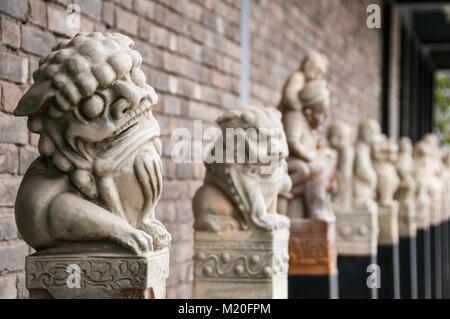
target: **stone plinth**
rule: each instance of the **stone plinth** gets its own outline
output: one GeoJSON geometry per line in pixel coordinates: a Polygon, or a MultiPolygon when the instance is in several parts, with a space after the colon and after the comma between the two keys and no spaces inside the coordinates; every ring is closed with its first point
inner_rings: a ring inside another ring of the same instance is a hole
{"type": "Polygon", "coordinates": [[[421,230],[425,230],[429,229],[430,223],[430,217],[428,208],[419,208],[421,207],[417,208],[415,213],[416,213],[415,217],[416,227],[417,231],[421,230]]]}
{"type": "Polygon", "coordinates": [[[339,294],[340,298],[358,299],[371,299],[376,298],[376,287],[367,287],[368,267],[372,264],[376,264],[377,254],[378,222],[376,211],[348,211],[342,212],[336,211],[336,239],[338,267],[339,271],[339,294]]]}
{"type": "Polygon", "coordinates": [[[398,216],[398,205],[399,204],[395,203],[388,207],[384,206],[379,206],[378,212],[379,232],[378,242],[378,246],[389,245],[394,245],[398,244],[399,237],[398,216]]]}
{"type": "Polygon", "coordinates": [[[26,257],[26,285],[30,292],[30,297],[37,299],[160,299],[165,298],[165,283],[168,276],[169,262],[169,250],[165,249],[159,252],[149,253],[144,256],[138,256],[125,253],[114,253],[97,252],[88,253],[34,254],[26,257]]]}
{"type": "Polygon", "coordinates": [[[193,298],[199,298],[218,299],[222,298],[253,299],[287,299],[287,293],[288,248],[289,232],[286,228],[269,232],[255,229],[251,231],[237,231],[220,234],[200,231],[195,231],[194,282],[193,298]]]}
{"type": "Polygon", "coordinates": [[[416,217],[415,217],[417,229],[416,235],[417,253],[417,271],[418,293],[418,299],[427,299],[431,298],[431,266],[430,243],[430,219],[428,207],[419,205],[416,209],[416,217]]]}
{"type": "Polygon", "coordinates": [[[450,194],[446,193],[447,188],[444,188],[443,199],[442,211],[441,234],[442,268],[442,299],[450,299],[450,247],[449,243],[450,239],[450,222],[449,218],[450,208],[448,204],[449,200],[450,194]]]}
{"type": "Polygon", "coordinates": [[[348,212],[336,212],[336,243],[338,256],[376,256],[377,249],[378,227],[378,222],[376,213],[367,211],[352,211],[348,212]]]}
{"type": "Polygon", "coordinates": [[[335,224],[312,219],[295,219],[291,221],[291,234],[289,242],[289,298],[338,298],[337,267],[336,241],[335,224]]]}
{"type": "Polygon", "coordinates": [[[442,259],[442,299],[450,299],[450,262],[449,239],[450,241],[449,234],[449,223],[448,216],[446,215],[441,224],[441,237],[442,259]]]}
{"type": "Polygon", "coordinates": [[[417,228],[415,216],[415,211],[414,202],[400,203],[399,208],[398,224],[399,230],[399,246],[400,268],[400,294],[402,299],[417,299],[418,295],[417,284],[418,286],[417,277],[417,237],[416,239],[417,228]]]}
{"type": "Polygon", "coordinates": [[[415,213],[414,203],[407,203],[399,205],[398,222],[398,232],[400,238],[407,238],[416,237],[417,225],[415,213]]]}
{"type": "Polygon", "coordinates": [[[441,207],[438,205],[432,205],[430,211],[430,254],[431,284],[431,299],[442,299],[442,284],[443,286],[442,277],[442,244],[441,240],[442,234],[442,229],[441,225],[443,218],[440,209],[436,209],[436,207],[441,207]]]}
{"type": "Polygon", "coordinates": [[[399,243],[398,220],[398,203],[394,202],[389,206],[379,206],[378,211],[378,219],[380,231],[378,241],[378,263],[381,269],[381,286],[379,290],[379,297],[385,299],[396,299],[400,298],[400,285],[399,262],[399,243]]]}

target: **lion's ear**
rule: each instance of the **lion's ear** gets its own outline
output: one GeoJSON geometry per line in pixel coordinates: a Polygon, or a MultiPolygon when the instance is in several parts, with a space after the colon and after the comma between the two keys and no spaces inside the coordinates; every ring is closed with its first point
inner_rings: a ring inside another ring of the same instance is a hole
{"type": "Polygon", "coordinates": [[[19,102],[17,107],[14,111],[14,115],[19,116],[29,116],[35,113],[48,101],[55,96],[55,90],[51,81],[47,80],[39,83],[40,84],[35,83],[22,97],[19,102]]]}
{"type": "Polygon", "coordinates": [[[249,124],[253,124],[254,123],[256,119],[255,114],[254,114],[251,112],[247,111],[242,114],[242,118],[245,122],[249,124]]]}
{"type": "Polygon", "coordinates": [[[220,125],[223,123],[228,122],[237,118],[240,117],[240,113],[235,110],[230,111],[220,116],[216,119],[216,122],[220,125]]]}

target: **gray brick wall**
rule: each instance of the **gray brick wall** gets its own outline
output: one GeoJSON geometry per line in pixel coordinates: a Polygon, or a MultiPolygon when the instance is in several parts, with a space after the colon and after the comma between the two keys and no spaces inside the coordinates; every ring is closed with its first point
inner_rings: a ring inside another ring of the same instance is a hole
{"type": "MultiPolygon", "coordinates": [[[[226,109],[239,106],[240,44],[240,0],[0,0],[0,23],[1,29],[0,64],[0,298],[25,298],[27,294],[24,284],[24,257],[32,251],[21,239],[15,226],[13,209],[16,193],[22,177],[28,165],[37,155],[37,137],[26,130],[26,119],[13,117],[12,113],[20,97],[32,82],[32,73],[37,67],[39,58],[48,53],[57,40],[72,36],[64,21],[66,6],[74,2],[81,6],[81,31],[118,31],[133,37],[137,49],[143,56],[143,69],[149,82],[156,90],[160,98],[154,112],[161,125],[165,174],[164,189],[156,214],[173,235],[170,271],[167,293],[169,298],[190,298],[192,293],[192,256],[193,252],[191,198],[202,183],[204,169],[202,164],[175,164],[170,160],[171,132],[177,127],[185,127],[193,131],[194,120],[203,119],[203,129],[214,124],[213,120],[226,109]]],[[[290,72],[297,68],[304,53],[312,47],[327,52],[331,63],[329,79],[332,92],[333,114],[354,124],[362,117],[369,116],[378,117],[380,93],[380,32],[365,28],[365,4],[370,1],[340,0],[285,0],[261,1],[251,0],[251,102],[274,106],[278,102],[281,86],[290,72]]]]}
{"type": "Polygon", "coordinates": [[[288,76],[299,67],[301,60],[308,51],[314,49],[327,54],[330,63],[327,78],[331,93],[331,104],[332,118],[345,121],[355,128],[360,120],[370,117],[380,120],[381,90],[382,38],[381,29],[370,29],[366,26],[367,14],[366,9],[369,4],[382,2],[373,0],[274,0],[251,0],[251,102],[269,105],[276,105],[280,98],[281,89],[288,76]]]}

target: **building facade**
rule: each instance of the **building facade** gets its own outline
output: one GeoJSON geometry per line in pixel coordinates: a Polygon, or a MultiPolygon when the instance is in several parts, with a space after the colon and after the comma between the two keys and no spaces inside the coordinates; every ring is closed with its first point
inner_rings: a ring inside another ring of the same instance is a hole
{"type": "MultiPolygon", "coordinates": [[[[171,147],[175,142],[171,135],[174,129],[182,127],[194,132],[194,121],[202,120],[203,129],[215,125],[213,120],[225,110],[239,106],[242,102],[273,107],[278,103],[283,85],[289,74],[298,68],[303,57],[311,50],[320,50],[328,56],[330,63],[327,79],[330,87],[332,120],[345,121],[355,128],[360,120],[368,118],[382,120],[383,80],[383,29],[367,27],[369,4],[381,5],[381,1],[369,0],[182,0],[0,0],[1,41],[0,50],[0,298],[26,298],[24,258],[33,251],[21,239],[14,222],[14,202],[22,177],[30,163],[37,157],[37,136],[28,133],[26,119],[15,117],[12,113],[22,95],[32,83],[32,74],[38,66],[39,58],[48,54],[57,41],[74,35],[73,23],[77,24],[77,13],[79,8],[80,32],[119,32],[127,35],[135,41],[135,47],[141,53],[148,84],[154,87],[159,97],[154,113],[160,123],[163,146],[164,190],[156,214],[173,236],[167,298],[190,298],[192,293],[193,220],[191,202],[193,195],[203,182],[204,170],[202,163],[175,164],[171,159],[171,147]]],[[[392,77],[399,77],[399,71],[393,71],[392,77]]],[[[394,95],[389,103],[397,103],[394,95]]],[[[193,139],[203,139],[193,134],[193,139]]],[[[399,128],[391,128],[393,133],[399,128]]]]}

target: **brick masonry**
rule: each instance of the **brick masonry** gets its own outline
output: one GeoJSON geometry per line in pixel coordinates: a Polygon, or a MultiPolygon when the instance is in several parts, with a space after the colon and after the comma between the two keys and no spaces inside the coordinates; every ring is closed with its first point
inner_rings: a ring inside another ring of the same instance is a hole
{"type": "MultiPolygon", "coordinates": [[[[66,7],[74,2],[81,7],[81,31],[112,31],[126,34],[134,39],[136,48],[143,56],[143,68],[149,83],[157,90],[160,100],[153,110],[161,125],[165,175],[164,191],[156,213],[158,218],[167,226],[173,237],[170,271],[167,293],[168,298],[190,298],[192,293],[193,219],[190,200],[202,182],[204,171],[202,164],[175,164],[170,160],[171,134],[176,127],[184,127],[193,132],[194,120],[203,120],[203,129],[213,125],[213,120],[225,110],[239,105],[240,47],[240,0],[0,0],[0,19],[1,33],[0,58],[0,298],[26,298],[27,294],[24,284],[24,257],[32,251],[21,239],[15,226],[13,209],[16,193],[26,168],[37,155],[37,137],[26,130],[26,119],[13,117],[12,113],[20,97],[32,83],[32,73],[37,67],[39,58],[48,53],[56,41],[73,35],[75,31],[66,26],[66,7]]],[[[361,118],[370,117],[378,118],[381,92],[381,36],[379,30],[369,30],[365,26],[367,4],[375,1],[333,0],[291,0],[263,1],[251,0],[250,28],[251,40],[251,102],[272,106],[277,105],[281,88],[289,73],[297,68],[302,57],[312,47],[328,54],[331,63],[328,77],[332,94],[333,116],[355,125],[361,118]]]]}
{"type": "Polygon", "coordinates": [[[355,128],[361,119],[372,118],[380,120],[382,45],[382,29],[370,29],[365,25],[369,14],[365,11],[369,4],[382,2],[371,0],[354,1],[350,0],[333,1],[323,0],[287,0],[283,1],[253,0],[251,4],[251,82],[250,87],[252,104],[276,105],[279,101],[281,90],[285,79],[298,68],[303,57],[309,50],[319,50],[327,55],[330,63],[327,78],[331,94],[331,108],[332,118],[346,122],[355,128]]]}

